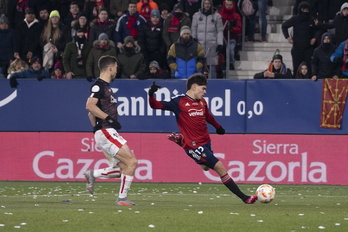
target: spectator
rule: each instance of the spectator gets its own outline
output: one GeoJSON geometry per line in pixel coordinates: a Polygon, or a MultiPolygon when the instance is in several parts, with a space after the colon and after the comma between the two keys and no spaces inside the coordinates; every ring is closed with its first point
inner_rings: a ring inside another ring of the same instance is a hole
{"type": "Polygon", "coordinates": [[[124,14],[124,12],[128,10],[129,4],[131,2],[137,2],[134,0],[111,0],[110,3],[110,13],[111,15],[114,19],[117,22],[120,17],[124,14]]]}
{"type": "Polygon", "coordinates": [[[158,9],[158,5],[152,0],[139,0],[139,1],[136,5],[137,10],[146,20],[148,23],[150,20],[150,15],[153,9],[158,9]]]}
{"type": "Polygon", "coordinates": [[[304,1],[299,4],[299,15],[293,16],[282,24],[282,31],[284,36],[293,46],[291,52],[293,63],[293,69],[297,70],[300,63],[304,61],[308,64],[312,63],[311,62],[311,57],[313,53],[314,47],[316,40],[316,33],[317,29],[314,22],[314,18],[311,17],[310,12],[310,6],[308,2],[304,1]],[[293,36],[290,38],[288,30],[291,27],[293,27],[293,36]]]}
{"type": "Polygon", "coordinates": [[[85,78],[86,76],[86,63],[88,55],[91,49],[91,46],[86,39],[84,32],[82,29],[78,29],[78,30],[72,41],[67,44],[64,51],[63,58],[63,64],[67,79],[78,78],[85,78]]]}
{"type": "Polygon", "coordinates": [[[279,54],[275,54],[277,55],[274,55],[272,60],[268,67],[265,71],[260,73],[256,73],[254,76],[254,79],[289,79],[293,78],[292,75],[291,70],[287,68],[285,64],[283,63],[283,59],[281,55],[279,54]]]}
{"type": "Polygon", "coordinates": [[[49,19],[49,12],[50,12],[48,8],[43,6],[43,8],[42,6],[39,10],[39,19],[38,17],[39,23],[40,23],[42,28],[44,28],[47,23],[49,19]]]}
{"type": "Polygon", "coordinates": [[[34,10],[29,7],[26,11],[25,18],[22,22],[17,25],[17,29],[15,31],[14,55],[15,58],[20,58],[30,63],[30,59],[34,56],[40,56],[41,50],[39,44],[39,37],[42,29],[40,25],[38,20],[36,19],[34,10]]]}
{"type": "Polygon", "coordinates": [[[234,70],[234,62],[235,50],[237,42],[237,38],[242,32],[242,21],[240,16],[235,10],[236,8],[233,0],[225,0],[223,3],[222,9],[218,12],[221,16],[223,21],[223,25],[227,24],[224,29],[224,37],[226,42],[227,40],[229,47],[228,54],[225,55],[229,55],[229,68],[230,70],[234,70]],[[228,33],[230,37],[228,42],[228,33]]]}
{"type": "Polygon", "coordinates": [[[80,29],[82,29],[84,31],[87,42],[89,39],[89,35],[90,29],[86,13],[82,11],[79,15],[77,20],[74,20],[72,23],[72,25],[71,34],[73,38],[76,34],[76,31],[80,29]]]}
{"type": "Polygon", "coordinates": [[[84,10],[85,10],[88,16],[88,19],[91,21],[98,17],[100,13],[101,9],[109,9],[106,3],[109,1],[103,0],[86,0],[85,2],[85,6],[84,10]]]}
{"type": "MultiPolygon", "coordinates": [[[[85,2],[85,0],[52,0],[50,1],[46,0],[44,1],[51,2],[52,2],[52,9],[58,10],[59,13],[62,19],[64,19],[67,17],[68,17],[70,7],[70,3],[74,1],[78,3],[80,7],[81,6],[84,6],[85,2]]],[[[82,9],[82,8],[83,7],[79,8],[82,9]]]]}
{"type": "Polygon", "coordinates": [[[159,9],[161,14],[161,19],[164,23],[164,21],[170,14],[171,10],[168,6],[167,4],[161,4],[159,9]]]}
{"type": "Polygon", "coordinates": [[[338,64],[339,65],[342,72],[341,74],[341,78],[348,78],[348,39],[344,41],[337,47],[337,48],[334,53],[330,58],[331,61],[338,64]]]}
{"type": "Polygon", "coordinates": [[[253,14],[246,17],[245,37],[245,42],[255,42],[255,36],[254,38],[255,32],[256,20],[256,16],[258,9],[258,0],[250,0],[253,6],[254,12],[253,14]]]}
{"type": "Polygon", "coordinates": [[[136,44],[135,43],[134,38],[131,36],[127,36],[124,41],[124,45],[120,48],[120,52],[117,57],[119,68],[119,74],[120,78],[127,79],[134,79],[138,77],[140,75],[145,72],[146,67],[143,54],[141,53],[140,52],[140,46],[136,44]]]}
{"type": "Polygon", "coordinates": [[[339,71],[338,73],[337,65],[331,62],[330,59],[331,55],[335,52],[336,48],[336,46],[332,44],[332,39],[330,33],[325,32],[327,33],[322,34],[321,45],[314,50],[312,61],[311,66],[312,64],[312,77],[311,79],[315,81],[315,80],[319,79],[328,78],[338,79],[339,71]]]}
{"type": "Polygon", "coordinates": [[[80,6],[77,1],[72,1],[69,6],[69,12],[67,16],[63,19],[65,25],[69,27],[73,26],[72,25],[71,22],[79,18],[78,17],[80,12],[80,6]]]}
{"type": "Polygon", "coordinates": [[[66,77],[64,73],[62,64],[59,60],[59,62],[56,62],[54,66],[54,69],[51,76],[52,79],[66,79],[66,77]]]}
{"type": "Polygon", "coordinates": [[[167,48],[168,51],[169,49],[173,43],[174,43],[179,40],[180,34],[180,29],[184,26],[191,26],[191,21],[189,17],[184,14],[184,10],[182,5],[178,2],[174,7],[172,12],[171,15],[166,18],[164,22],[163,31],[163,38],[167,48]]]}
{"type": "Polygon", "coordinates": [[[317,20],[315,21],[318,27],[322,29],[330,29],[335,28],[335,44],[339,44],[338,45],[344,41],[348,38],[348,2],[347,2],[343,4],[342,4],[340,12],[336,15],[333,21],[328,23],[321,23],[317,20]]]}
{"type": "Polygon", "coordinates": [[[205,62],[204,51],[202,47],[198,41],[193,40],[190,27],[186,26],[183,26],[180,31],[180,36],[177,42],[174,43],[170,48],[167,59],[169,67],[173,70],[175,78],[180,79],[187,79],[191,75],[198,72],[201,72],[205,62]]]}
{"type": "Polygon", "coordinates": [[[106,55],[112,56],[116,56],[116,54],[115,45],[113,41],[109,40],[109,38],[106,33],[101,33],[98,38],[98,40],[94,41],[93,46],[88,55],[86,66],[87,77],[85,78],[89,81],[93,81],[93,78],[98,78],[100,74],[98,63],[99,58],[106,55]]]}
{"type": "Polygon", "coordinates": [[[17,80],[18,78],[23,79],[34,79],[34,78],[40,81],[41,81],[46,78],[50,78],[50,74],[45,70],[42,68],[41,64],[41,60],[37,57],[33,57],[31,61],[31,67],[22,71],[11,74],[10,79],[10,85],[12,88],[16,88],[18,84],[17,80]]]}
{"type": "Polygon", "coordinates": [[[161,67],[166,67],[166,49],[162,38],[163,26],[162,22],[160,19],[160,14],[159,10],[155,9],[156,10],[152,10],[150,20],[147,24],[145,24],[139,29],[138,40],[138,45],[140,46],[142,54],[144,55],[145,62],[147,67],[151,61],[155,60],[159,63],[161,67]]]}
{"type": "Polygon", "coordinates": [[[60,16],[59,12],[57,10],[53,10],[50,14],[49,20],[41,34],[40,44],[43,49],[43,67],[48,70],[53,68],[54,64],[58,59],[62,59],[62,57],[66,44],[71,41],[71,32],[70,28],[65,25],[61,23],[60,16]]]}
{"type": "Polygon", "coordinates": [[[192,22],[193,15],[197,12],[202,8],[202,0],[182,0],[181,3],[183,6],[184,11],[189,17],[192,22]]]}
{"type": "Polygon", "coordinates": [[[267,26],[268,22],[266,17],[268,5],[268,0],[258,0],[258,10],[259,20],[259,24],[261,28],[260,33],[261,31],[261,36],[258,41],[261,42],[267,42],[267,37],[266,39],[267,31],[267,26]]]}
{"type": "Polygon", "coordinates": [[[3,14],[2,14],[0,18],[0,79],[5,77],[6,75],[7,77],[7,70],[10,64],[10,60],[14,59],[13,58],[14,52],[14,30],[10,28],[9,27],[9,22],[7,17],[3,14]]]}
{"type": "Polygon", "coordinates": [[[106,8],[101,8],[98,15],[98,18],[92,21],[90,26],[91,28],[89,35],[89,42],[92,44],[98,38],[101,33],[106,33],[108,36],[108,38],[113,38],[115,27],[115,23],[113,19],[109,19],[108,12],[106,8]]]}
{"type": "Polygon", "coordinates": [[[302,62],[299,66],[295,75],[295,79],[307,79],[311,78],[310,75],[308,65],[304,62],[302,62]]]}
{"type": "Polygon", "coordinates": [[[136,4],[131,2],[128,7],[128,11],[118,20],[117,25],[115,31],[115,40],[119,49],[122,47],[124,39],[128,36],[132,36],[135,40],[136,45],[137,43],[138,31],[140,27],[144,24],[146,24],[146,19],[137,12],[136,8],[136,4]]]}
{"type": "Polygon", "coordinates": [[[11,75],[12,74],[16,72],[19,72],[25,70],[29,68],[28,64],[26,62],[19,58],[16,58],[15,60],[11,62],[7,71],[8,74],[7,79],[10,79],[11,75]]]}
{"type": "Polygon", "coordinates": [[[218,63],[218,54],[223,54],[223,26],[221,16],[213,6],[212,0],[203,0],[201,9],[193,15],[192,24],[191,31],[192,29],[192,37],[197,40],[202,46],[206,54],[206,63],[209,68],[209,78],[216,79],[216,66],[218,63]]]}
{"type": "Polygon", "coordinates": [[[170,78],[170,76],[167,70],[165,70],[161,69],[157,61],[151,61],[149,65],[149,71],[147,71],[144,73],[139,75],[138,78],[139,79],[166,79],[170,78]]]}

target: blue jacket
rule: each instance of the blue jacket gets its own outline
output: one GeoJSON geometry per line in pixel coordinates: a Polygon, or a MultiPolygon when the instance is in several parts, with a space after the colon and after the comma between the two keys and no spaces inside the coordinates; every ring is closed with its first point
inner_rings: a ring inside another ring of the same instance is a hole
{"type": "Polygon", "coordinates": [[[50,74],[45,70],[44,69],[36,70],[35,70],[31,68],[25,70],[11,74],[11,79],[12,77],[19,78],[29,78],[33,79],[44,76],[44,78],[50,78],[50,74]]]}
{"type": "MultiPolygon", "coordinates": [[[[348,40],[341,42],[340,44],[336,50],[335,50],[334,54],[332,54],[330,58],[331,62],[335,62],[335,60],[333,60],[337,57],[341,57],[342,61],[343,59],[345,43],[347,42],[348,44],[348,40]]],[[[342,70],[342,74],[345,74],[343,75],[348,76],[348,63],[345,70],[342,70]]],[[[342,62],[346,62],[348,61],[344,61],[342,62]]]]}
{"type": "Polygon", "coordinates": [[[9,63],[9,61],[13,58],[14,50],[14,30],[12,29],[9,29],[5,30],[0,30],[0,61],[6,62],[9,63]]]}
{"type": "MultiPolygon", "coordinates": [[[[120,43],[119,42],[123,44],[124,42],[125,37],[129,36],[130,34],[130,30],[127,29],[127,25],[129,13],[128,10],[124,15],[120,17],[118,21],[116,26],[114,35],[114,39],[116,43],[120,43]]],[[[135,14],[136,18],[136,22],[134,26],[132,27],[135,28],[137,30],[144,24],[146,24],[146,19],[137,12],[135,14]]],[[[137,40],[136,36],[134,39],[137,40]]]]}

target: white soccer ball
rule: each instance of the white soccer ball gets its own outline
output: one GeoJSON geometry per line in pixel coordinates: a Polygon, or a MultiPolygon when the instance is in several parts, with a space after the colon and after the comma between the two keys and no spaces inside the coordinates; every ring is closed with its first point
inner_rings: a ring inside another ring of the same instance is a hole
{"type": "Polygon", "coordinates": [[[258,200],[262,203],[269,203],[274,200],[275,194],[275,188],[268,184],[263,184],[259,186],[256,191],[256,195],[258,196],[258,200]]]}

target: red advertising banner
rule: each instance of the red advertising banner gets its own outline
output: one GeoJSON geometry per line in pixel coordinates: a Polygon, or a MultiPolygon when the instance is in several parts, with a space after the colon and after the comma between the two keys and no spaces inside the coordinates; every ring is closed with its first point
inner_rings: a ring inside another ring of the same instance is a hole
{"type": "MultiPolygon", "coordinates": [[[[219,136],[215,134],[211,136],[215,154],[225,165],[229,173],[237,183],[311,184],[348,185],[348,175],[345,174],[348,161],[347,135],[285,135],[243,134],[219,136]]],[[[54,132],[0,132],[0,180],[45,181],[84,181],[83,172],[87,169],[96,169],[108,167],[108,163],[104,155],[96,145],[92,133],[54,132]]],[[[139,164],[135,176],[135,181],[152,182],[220,182],[220,178],[212,171],[204,171],[190,159],[180,147],[167,139],[166,134],[152,133],[121,133],[139,160],[139,164]]],[[[110,179],[101,179],[101,181],[110,181],[110,179]]]]}

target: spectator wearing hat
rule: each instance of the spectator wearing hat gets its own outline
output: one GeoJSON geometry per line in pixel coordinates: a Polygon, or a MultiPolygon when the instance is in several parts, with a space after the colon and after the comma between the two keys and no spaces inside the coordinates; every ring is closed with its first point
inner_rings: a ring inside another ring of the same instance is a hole
{"type": "Polygon", "coordinates": [[[165,19],[169,16],[172,9],[173,8],[171,8],[165,3],[163,3],[159,5],[159,9],[161,14],[161,20],[164,22],[165,19]]]}
{"type": "Polygon", "coordinates": [[[86,62],[87,80],[91,82],[94,78],[98,78],[100,74],[100,71],[98,65],[98,61],[100,57],[107,55],[112,56],[116,56],[116,51],[114,42],[110,40],[109,39],[108,35],[104,33],[101,33],[98,38],[98,40],[94,41],[93,46],[88,55],[88,57],[86,62]]]}
{"type": "Polygon", "coordinates": [[[32,57],[31,61],[31,65],[30,68],[22,71],[11,74],[10,79],[10,85],[12,88],[16,88],[18,84],[17,79],[36,79],[40,81],[41,81],[46,78],[50,78],[50,74],[45,70],[42,67],[40,58],[36,57],[32,57]]]}
{"type": "Polygon", "coordinates": [[[153,9],[158,9],[158,7],[157,3],[152,0],[141,0],[136,4],[136,8],[139,13],[145,18],[147,22],[150,22],[150,15],[153,9]]]}
{"type": "Polygon", "coordinates": [[[263,72],[257,73],[254,75],[254,79],[289,79],[293,78],[290,68],[289,70],[283,62],[283,57],[279,54],[277,54],[273,56],[272,60],[269,65],[267,69],[263,72]]]}
{"type": "Polygon", "coordinates": [[[86,64],[88,56],[89,53],[91,49],[91,45],[89,43],[86,39],[84,31],[82,29],[78,29],[78,30],[72,41],[67,44],[64,51],[63,56],[63,64],[67,79],[78,78],[85,78],[87,74],[86,71],[86,64]]]}
{"type": "Polygon", "coordinates": [[[9,27],[9,22],[7,17],[3,14],[0,17],[0,79],[5,77],[6,75],[7,77],[7,70],[10,64],[10,60],[14,59],[13,58],[14,50],[14,30],[10,28],[9,27]]]}
{"type": "Polygon", "coordinates": [[[69,7],[69,11],[68,15],[64,18],[63,22],[66,26],[70,27],[72,26],[71,22],[77,19],[78,19],[79,14],[81,10],[80,7],[79,3],[75,1],[74,1],[70,3],[69,7]]]}
{"type": "Polygon", "coordinates": [[[43,65],[46,70],[52,70],[54,64],[58,59],[62,59],[63,54],[66,44],[71,41],[71,31],[69,27],[61,23],[60,15],[57,10],[54,10],[50,13],[49,20],[41,34],[40,41],[40,45],[43,50],[43,65]]]}
{"type": "Polygon", "coordinates": [[[63,67],[61,62],[59,61],[55,63],[54,68],[52,72],[51,78],[54,79],[67,79],[65,74],[64,73],[63,67]]]}
{"type": "Polygon", "coordinates": [[[332,63],[330,59],[331,55],[334,54],[335,51],[337,47],[333,44],[331,34],[327,32],[322,35],[321,42],[320,46],[315,49],[313,54],[312,61],[311,66],[312,64],[312,78],[310,79],[314,80],[328,78],[338,79],[339,77],[339,71],[338,67],[336,63],[332,63]]]}
{"type": "Polygon", "coordinates": [[[157,61],[153,60],[155,61],[151,61],[149,65],[149,70],[139,75],[138,76],[137,78],[142,80],[147,79],[166,79],[170,78],[170,76],[167,70],[165,70],[161,69],[157,61]]]}
{"type": "Polygon", "coordinates": [[[30,59],[34,56],[40,56],[41,50],[39,44],[39,38],[42,28],[39,23],[39,22],[36,18],[34,10],[30,8],[27,8],[24,20],[17,25],[15,32],[14,55],[15,58],[20,58],[30,63],[30,59]]]}
{"type": "Polygon", "coordinates": [[[191,29],[193,38],[197,39],[202,46],[206,54],[206,64],[208,65],[209,73],[209,78],[214,79],[217,77],[215,69],[218,63],[218,55],[224,53],[223,48],[223,25],[221,16],[218,12],[213,6],[212,0],[202,0],[202,8],[197,12],[193,16],[191,29]]]}
{"type": "Polygon", "coordinates": [[[181,3],[177,3],[174,7],[172,12],[170,16],[169,16],[164,20],[163,33],[162,35],[168,51],[170,47],[170,46],[178,40],[180,36],[180,31],[181,27],[186,26],[191,26],[191,21],[189,17],[184,13],[184,11],[183,7],[181,3]]]}
{"type": "Polygon", "coordinates": [[[132,36],[134,39],[136,44],[137,42],[138,36],[138,32],[142,25],[146,24],[146,19],[142,16],[139,13],[136,9],[136,4],[132,2],[128,4],[128,11],[125,12],[119,19],[116,26],[115,30],[115,34],[114,41],[115,41],[118,48],[119,50],[123,45],[124,39],[128,36],[132,36]]]}
{"type": "Polygon", "coordinates": [[[115,29],[115,22],[113,19],[109,19],[109,17],[108,12],[106,8],[101,8],[98,15],[98,18],[93,20],[90,25],[91,30],[90,31],[89,38],[89,42],[92,44],[98,38],[101,33],[106,33],[108,36],[108,38],[113,38],[115,29]]]}
{"type": "Polygon", "coordinates": [[[191,33],[191,29],[187,26],[183,26],[180,31],[180,36],[177,42],[173,44],[168,52],[167,60],[170,68],[174,73],[174,77],[178,79],[186,79],[193,74],[198,72],[202,72],[202,69],[205,62],[204,50],[200,44],[192,38],[191,33]]]}
{"type": "Polygon", "coordinates": [[[117,57],[118,63],[119,72],[118,73],[118,77],[125,79],[135,79],[140,75],[145,72],[146,67],[143,54],[141,53],[140,52],[140,46],[136,44],[135,43],[134,38],[131,36],[127,36],[124,40],[124,45],[120,48],[120,52],[117,57]]]}
{"type": "Polygon", "coordinates": [[[81,13],[80,11],[78,18],[72,22],[71,27],[72,27],[71,30],[72,39],[76,34],[77,30],[81,29],[84,31],[86,39],[89,41],[89,38],[90,26],[88,22],[87,14],[83,11],[81,13]]]}
{"type": "Polygon", "coordinates": [[[151,61],[155,60],[159,63],[161,67],[166,67],[166,48],[162,37],[163,27],[162,22],[160,18],[160,14],[159,10],[155,9],[156,10],[152,10],[150,20],[147,24],[145,24],[139,29],[138,40],[138,44],[141,48],[141,51],[144,56],[146,65],[147,67],[151,61]]]}

